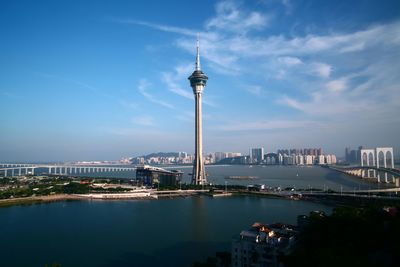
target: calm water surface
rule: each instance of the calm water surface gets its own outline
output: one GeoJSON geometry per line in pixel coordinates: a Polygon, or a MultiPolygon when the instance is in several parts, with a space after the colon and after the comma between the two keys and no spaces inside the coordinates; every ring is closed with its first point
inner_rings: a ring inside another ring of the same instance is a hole
{"type": "MultiPolygon", "coordinates": [[[[219,166],[216,165],[212,166],[206,166],[206,170],[209,175],[208,181],[215,184],[224,184],[225,180],[229,184],[239,184],[243,185],[250,184],[263,184],[274,187],[293,187],[305,189],[312,187],[321,189],[326,188],[332,189],[337,191],[344,190],[365,189],[369,189],[381,187],[387,187],[391,185],[373,183],[329,169],[316,166],[265,166],[255,165],[251,166],[241,165],[231,165],[219,166]],[[260,179],[248,180],[228,180],[224,178],[228,176],[255,176],[260,179]]],[[[191,167],[180,169],[185,172],[184,179],[188,184],[190,181],[190,177],[187,173],[191,173],[191,167]]]]}
{"type": "Polygon", "coordinates": [[[306,214],[313,210],[323,210],[329,213],[332,208],[328,206],[309,202],[251,197],[231,197],[214,199],[209,197],[190,197],[184,198],[138,201],[78,201],[0,208],[0,244],[1,266],[43,266],[47,263],[59,262],[63,266],[91,266],[95,267],[118,266],[190,266],[195,260],[202,260],[220,250],[230,250],[230,238],[256,221],[268,223],[279,222],[296,224],[297,214],[306,214]]]}
{"type": "MultiPolygon", "coordinates": [[[[312,187],[321,189],[326,188],[332,189],[336,191],[344,190],[365,189],[392,187],[392,184],[377,183],[373,183],[329,169],[316,166],[263,166],[255,165],[251,166],[245,165],[210,165],[205,167],[208,174],[208,181],[214,184],[224,185],[225,183],[242,185],[253,184],[263,184],[274,187],[293,187],[305,189],[312,187]],[[228,176],[255,176],[260,178],[253,180],[228,180],[224,178],[228,176]]],[[[87,175],[117,178],[135,178],[135,172],[121,172],[117,173],[96,173],[87,175]]],[[[183,178],[183,182],[190,183],[191,179],[190,173],[193,171],[191,166],[178,167],[168,166],[165,169],[177,169],[184,172],[183,178]]]]}
{"type": "MultiPolygon", "coordinates": [[[[328,206],[309,202],[251,197],[233,197],[225,198],[191,197],[184,198],[138,201],[79,201],[0,208],[0,244],[1,266],[43,266],[47,263],[59,262],[64,266],[90,266],[94,267],[123,266],[191,266],[195,260],[203,261],[209,256],[220,250],[229,250],[232,236],[247,228],[256,221],[268,223],[279,222],[296,224],[296,216],[314,210],[322,210],[329,212],[333,209],[328,206]]],[[[270,186],[305,188],[330,188],[338,191],[342,188],[348,190],[384,187],[389,185],[371,183],[324,168],[316,166],[310,167],[288,166],[239,166],[206,166],[210,182],[216,184],[263,184],[270,186]],[[258,176],[258,180],[244,181],[225,180],[225,176],[258,176]]],[[[134,172],[92,174],[105,177],[124,178],[135,178],[134,172]]],[[[184,182],[190,183],[191,167],[181,167],[184,174],[184,182]]]]}

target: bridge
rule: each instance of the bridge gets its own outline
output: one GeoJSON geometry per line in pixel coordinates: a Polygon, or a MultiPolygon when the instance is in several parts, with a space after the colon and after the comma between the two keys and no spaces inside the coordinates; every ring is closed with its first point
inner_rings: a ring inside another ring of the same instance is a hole
{"type": "Polygon", "coordinates": [[[374,180],[378,182],[393,183],[398,187],[400,187],[400,170],[394,167],[394,156],[392,147],[378,147],[375,149],[361,149],[359,154],[360,164],[359,166],[337,167],[330,166],[330,168],[350,175],[362,178],[374,180]]]}
{"type": "Polygon", "coordinates": [[[346,174],[354,176],[365,179],[369,179],[375,181],[379,183],[383,182],[388,183],[394,183],[398,188],[400,185],[400,169],[393,168],[389,168],[373,166],[353,166],[343,167],[333,166],[329,166],[329,168],[338,171],[342,172],[346,174]]]}
{"type": "Polygon", "coordinates": [[[89,165],[73,165],[75,164],[68,165],[34,164],[4,163],[0,163],[0,177],[14,176],[33,175],[37,174],[37,169],[47,169],[47,175],[79,175],[93,173],[118,172],[135,171],[136,167],[107,166],[95,165],[97,166],[89,165]]]}

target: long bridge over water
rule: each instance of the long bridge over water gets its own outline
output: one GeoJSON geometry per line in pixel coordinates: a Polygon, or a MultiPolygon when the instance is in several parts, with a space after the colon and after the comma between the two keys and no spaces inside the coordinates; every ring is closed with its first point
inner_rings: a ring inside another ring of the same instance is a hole
{"type": "Polygon", "coordinates": [[[394,155],[392,147],[378,147],[375,149],[360,149],[359,156],[359,166],[328,166],[332,169],[354,176],[361,178],[367,179],[381,183],[381,182],[388,183],[394,183],[398,187],[400,187],[400,169],[395,168],[394,163],[394,155]]]}
{"type": "Polygon", "coordinates": [[[37,169],[47,169],[47,175],[77,175],[93,173],[125,172],[130,171],[135,171],[136,167],[107,166],[97,165],[80,165],[72,164],[68,165],[46,164],[30,164],[8,163],[0,163],[0,177],[14,176],[33,175],[37,174],[37,169]]]}
{"type": "Polygon", "coordinates": [[[329,168],[342,172],[349,175],[359,177],[359,178],[366,179],[380,183],[384,182],[385,183],[394,183],[398,188],[400,185],[400,170],[395,168],[389,168],[373,166],[349,166],[343,167],[333,166],[329,166],[329,168]]]}

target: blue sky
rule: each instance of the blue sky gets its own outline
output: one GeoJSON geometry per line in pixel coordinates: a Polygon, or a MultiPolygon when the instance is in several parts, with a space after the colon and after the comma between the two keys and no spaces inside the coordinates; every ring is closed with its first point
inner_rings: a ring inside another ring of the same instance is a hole
{"type": "Polygon", "coordinates": [[[400,3],[396,1],[315,1],[275,0],[255,1],[0,1],[0,161],[47,161],[115,159],[157,151],[186,151],[192,154],[194,146],[194,103],[188,77],[194,69],[196,34],[200,34],[202,69],[210,77],[204,93],[204,151],[230,151],[247,152],[249,147],[264,146],[266,151],[294,147],[323,147],[325,151],[342,155],[345,146],[394,146],[396,155],[400,147],[400,3]]]}

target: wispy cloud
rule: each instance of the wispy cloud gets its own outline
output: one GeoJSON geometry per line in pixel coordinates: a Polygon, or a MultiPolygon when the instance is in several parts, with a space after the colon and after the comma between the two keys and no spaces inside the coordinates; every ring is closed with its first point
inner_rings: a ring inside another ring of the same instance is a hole
{"type": "Polygon", "coordinates": [[[121,106],[125,107],[125,108],[137,110],[139,108],[139,104],[135,102],[131,102],[124,100],[120,100],[119,102],[121,106]]]}
{"type": "MultiPolygon", "coordinates": [[[[397,72],[400,67],[400,21],[367,25],[352,31],[332,30],[325,34],[311,33],[296,35],[275,33],[270,35],[266,29],[274,23],[272,16],[265,12],[248,10],[235,1],[221,1],[215,5],[215,15],[205,21],[203,28],[194,30],[172,26],[140,22],[136,24],[163,31],[176,33],[181,35],[174,40],[177,47],[193,54],[195,44],[193,38],[198,31],[201,35],[201,47],[203,62],[216,73],[250,81],[275,82],[277,99],[275,101],[291,112],[301,114],[302,118],[299,123],[289,120],[267,122],[259,121],[248,123],[223,125],[219,129],[223,130],[291,128],[310,123],[317,123],[333,117],[348,121],[354,121],[368,119],[368,114],[373,113],[377,121],[400,108],[400,91],[398,87],[400,78],[397,72]],[[258,33],[263,30],[263,34],[258,33]]],[[[175,80],[179,71],[163,72],[162,78],[170,91],[188,99],[192,98],[191,92],[179,84],[181,79],[186,79],[187,73],[175,80]]],[[[254,84],[243,89],[256,96],[262,94],[262,87],[254,84]]],[[[294,2],[282,0],[281,4],[291,11],[294,2]]],[[[185,71],[191,70],[188,66],[185,71]]]]}
{"type": "Polygon", "coordinates": [[[283,0],[281,1],[284,7],[285,7],[286,13],[287,14],[291,14],[291,13],[293,9],[293,5],[291,1],[289,0],[283,0]]]}
{"type": "Polygon", "coordinates": [[[295,66],[303,64],[303,63],[300,59],[296,57],[285,56],[283,57],[278,57],[278,61],[283,64],[290,67],[293,66],[295,66]]]}
{"type": "MultiPolygon", "coordinates": [[[[181,64],[175,67],[173,72],[161,72],[161,79],[162,81],[168,89],[170,91],[173,93],[183,97],[187,99],[194,100],[194,98],[192,90],[188,88],[188,81],[187,79],[190,75],[194,68],[194,64],[181,64]],[[186,84],[182,85],[184,81],[186,84]]],[[[209,99],[213,97],[209,95],[204,95],[203,100],[203,104],[214,107],[217,106],[209,99]]]]}
{"type": "Polygon", "coordinates": [[[246,91],[254,95],[259,96],[261,95],[262,91],[262,87],[257,85],[248,85],[243,87],[246,91]]]}
{"type": "Polygon", "coordinates": [[[138,125],[145,126],[153,126],[155,125],[154,118],[150,116],[146,115],[142,115],[142,116],[133,117],[132,122],[138,125]]]}
{"type": "Polygon", "coordinates": [[[307,127],[317,124],[315,122],[302,120],[303,121],[291,120],[260,120],[262,121],[242,122],[236,122],[222,125],[218,127],[220,130],[227,131],[244,131],[265,130],[282,130],[307,127]]]}
{"type": "Polygon", "coordinates": [[[188,111],[183,111],[185,112],[181,112],[177,115],[176,116],[177,119],[181,121],[193,123],[194,119],[195,121],[195,116],[194,112],[188,111]]]}
{"type": "Polygon", "coordinates": [[[345,78],[341,78],[339,79],[333,80],[327,83],[326,86],[328,89],[329,90],[333,92],[341,92],[345,90],[347,86],[347,79],[345,78]]]}
{"type": "Polygon", "coordinates": [[[175,108],[172,104],[168,103],[165,101],[158,99],[150,93],[148,92],[148,88],[151,84],[147,82],[147,81],[143,79],[144,80],[140,80],[138,87],[138,91],[149,101],[162,106],[170,109],[174,109],[175,108]]]}
{"type": "Polygon", "coordinates": [[[232,1],[222,1],[216,4],[216,16],[210,19],[205,25],[206,29],[210,30],[214,29],[218,30],[229,31],[237,33],[244,33],[251,30],[255,30],[260,29],[266,26],[270,18],[262,13],[256,12],[243,12],[243,10],[236,2],[232,1]]]}
{"type": "Polygon", "coordinates": [[[315,62],[310,64],[310,72],[315,74],[318,76],[325,78],[329,78],[331,74],[332,68],[330,65],[323,63],[319,62],[315,62]]]}
{"type": "Polygon", "coordinates": [[[168,32],[180,34],[194,37],[195,35],[196,37],[197,32],[190,29],[188,29],[180,27],[176,27],[168,25],[153,23],[145,21],[130,19],[124,19],[112,18],[113,21],[123,24],[131,24],[144,26],[163,31],[168,32]]]}
{"type": "Polygon", "coordinates": [[[175,68],[173,72],[163,72],[161,75],[162,80],[169,90],[174,93],[181,96],[191,100],[193,100],[193,94],[187,86],[186,86],[184,90],[183,87],[179,84],[183,81],[186,81],[189,76],[191,71],[194,69],[193,64],[187,64],[183,65],[180,65],[175,68]]]}

